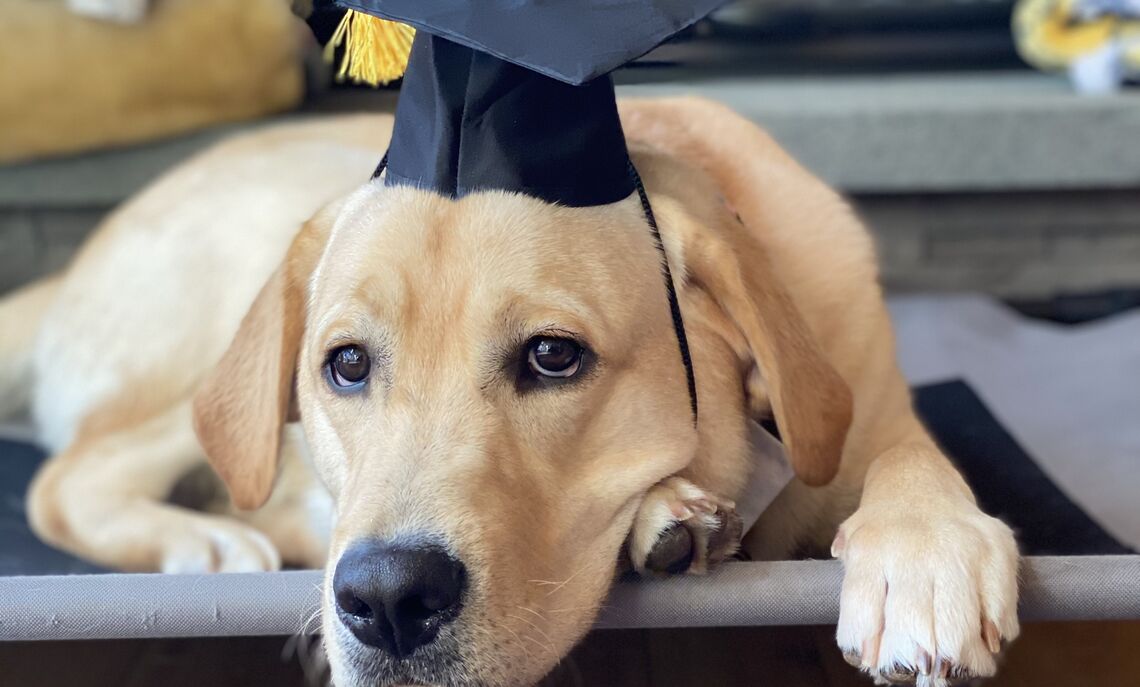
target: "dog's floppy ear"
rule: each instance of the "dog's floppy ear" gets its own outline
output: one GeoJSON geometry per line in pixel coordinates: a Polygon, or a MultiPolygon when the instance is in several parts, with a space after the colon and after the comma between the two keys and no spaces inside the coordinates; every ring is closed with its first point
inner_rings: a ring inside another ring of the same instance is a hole
{"type": "Polygon", "coordinates": [[[212,466],[226,484],[235,505],[243,509],[253,509],[263,505],[271,493],[277,469],[282,429],[293,408],[293,387],[297,356],[305,325],[308,280],[324,246],[335,212],[327,207],[306,223],[294,239],[284,260],[261,290],[243,320],[227,351],[196,393],[193,404],[194,428],[212,466]]]}
{"type": "MultiPolygon", "coordinates": [[[[847,432],[852,418],[852,396],[849,388],[829,362],[789,295],[765,263],[763,253],[710,234],[694,234],[685,247],[685,266],[690,280],[712,298],[736,329],[747,348],[742,353],[758,368],[763,378],[763,386],[797,477],[808,485],[819,486],[830,482],[837,473],[847,432]]],[[[751,388],[759,383],[750,373],[747,384],[751,388]]],[[[738,236],[744,245],[748,243],[748,236],[738,236]]]]}
{"type": "MultiPolygon", "coordinates": [[[[759,128],[722,105],[694,98],[659,101],[628,101],[622,105],[623,122],[630,137],[670,156],[680,165],[696,165],[712,179],[706,194],[722,196],[729,207],[708,211],[708,217],[690,217],[691,221],[704,226],[679,227],[681,259],[687,279],[713,299],[735,329],[733,336],[746,367],[755,364],[762,374],[763,390],[753,374],[747,382],[750,392],[766,393],[798,479],[812,486],[827,484],[836,475],[853,412],[853,398],[848,386],[830,362],[774,269],[754,230],[766,220],[765,209],[755,190],[766,186],[769,193],[794,192],[795,188],[772,188],[781,177],[769,168],[775,158],[795,166],[759,128]]],[[[686,177],[684,182],[689,193],[701,193],[702,180],[686,177]]],[[[795,165],[796,177],[818,183],[795,165]]],[[[797,182],[785,175],[784,184],[797,182]]]]}

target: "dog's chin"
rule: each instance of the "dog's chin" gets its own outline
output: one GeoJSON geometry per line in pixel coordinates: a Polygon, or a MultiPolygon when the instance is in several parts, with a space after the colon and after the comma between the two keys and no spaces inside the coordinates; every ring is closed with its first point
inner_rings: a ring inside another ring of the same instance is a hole
{"type": "Polygon", "coordinates": [[[395,685],[405,685],[449,687],[453,685],[472,685],[483,684],[478,680],[474,680],[462,659],[459,643],[453,633],[444,628],[434,642],[415,651],[412,655],[402,659],[396,659],[380,650],[362,645],[340,630],[333,633],[332,647],[328,647],[333,683],[338,687],[375,687],[395,685]]]}
{"type": "Polygon", "coordinates": [[[382,651],[362,645],[340,628],[334,628],[325,644],[331,670],[332,684],[338,687],[388,687],[392,686],[475,687],[533,684],[554,667],[554,660],[548,665],[539,665],[532,662],[536,657],[532,656],[523,665],[506,658],[496,660],[497,646],[493,645],[476,652],[462,637],[460,628],[445,627],[430,645],[422,647],[405,659],[396,659],[382,651]]]}

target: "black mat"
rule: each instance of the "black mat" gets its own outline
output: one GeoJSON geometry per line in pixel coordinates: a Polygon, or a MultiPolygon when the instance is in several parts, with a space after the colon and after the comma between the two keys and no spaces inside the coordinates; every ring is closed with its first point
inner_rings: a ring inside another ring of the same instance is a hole
{"type": "Polygon", "coordinates": [[[42,451],[27,444],[0,439],[0,576],[46,574],[78,574],[106,571],[53,549],[42,542],[29,530],[25,513],[25,493],[34,473],[44,456],[42,451]]]}
{"type": "MultiPolygon", "coordinates": [[[[1055,485],[998,422],[972,390],[964,382],[952,381],[918,388],[914,393],[917,410],[940,444],[955,461],[975,491],[982,509],[1003,519],[1017,531],[1024,555],[1128,554],[1133,552],[1109,535],[1055,485]]],[[[28,528],[24,510],[24,494],[36,468],[45,456],[42,451],[22,443],[0,440],[0,575],[74,574],[104,571],[43,545],[28,528]]]]}
{"type": "Polygon", "coordinates": [[[1016,530],[1023,555],[1046,555],[1129,554],[1133,552],[1106,532],[1058,488],[1025,451],[1006,431],[967,384],[959,380],[919,387],[914,394],[916,408],[937,441],[958,466],[973,489],[983,510],[1002,519],[1016,530]]]}

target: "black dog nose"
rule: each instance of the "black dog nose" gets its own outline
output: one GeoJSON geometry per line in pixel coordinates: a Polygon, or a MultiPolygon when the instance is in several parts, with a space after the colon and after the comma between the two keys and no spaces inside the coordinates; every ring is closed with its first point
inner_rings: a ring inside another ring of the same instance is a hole
{"type": "Polygon", "coordinates": [[[433,641],[442,625],[457,616],[466,582],[465,567],[439,546],[424,544],[399,545],[381,541],[366,540],[355,543],[342,555],[334,573],[333,590],[341,622],[364,644],[382,649],[399,658],[409,656],[418,648],[433,641]]]}

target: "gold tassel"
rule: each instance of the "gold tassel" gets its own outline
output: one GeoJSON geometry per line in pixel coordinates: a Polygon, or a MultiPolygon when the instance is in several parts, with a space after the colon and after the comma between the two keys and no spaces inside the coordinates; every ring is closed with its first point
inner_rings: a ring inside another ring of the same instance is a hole
{"type": "Polygon", "coordinates": [[[343,43],[345,47],[344,55],[337,73],[338,82],[350,78],[356,82],[377,86],[389,83],[401,77],[406,69],[415,30],[410,26],[390,21],[364,13],[348,10],[325,48],[325,59],[332,63],[337,46],[343,43]]]}

